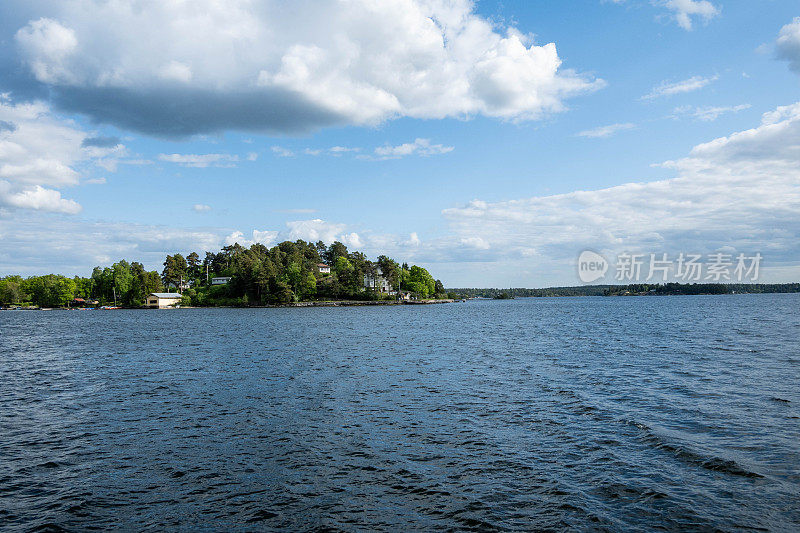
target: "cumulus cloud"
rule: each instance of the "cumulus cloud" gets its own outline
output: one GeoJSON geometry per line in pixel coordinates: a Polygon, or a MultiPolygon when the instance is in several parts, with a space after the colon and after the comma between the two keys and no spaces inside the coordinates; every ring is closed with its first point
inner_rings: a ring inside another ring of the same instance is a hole
{"type": "Polygon", "coordinates": [[[212,207],[208,205],[204,204],[195,204],[192,206],[192,210],[198,213],[203,213],[208,212],[212,210],[212,207]]]}
{"type": "Polygon", "coordinates": [[[40,102],[14,103],[8,95],[0,95],[0,172],[0,205],[10,208],[60,212],[74,214],[82,209],[75,201],[63,198],[57,189],[78,185],[84,176],[78,169],[88,163],[114,170],[117,158],[124,154],[126,148],[117,142],[112,145],[83,131],[72,122],[55,117],[51,112],[49,106],[40,102]]]}
{"type": "Polygon", "coordinates": [[[356,153],[361,151],[361,148],[355,147],[334,146],[329,148],[305,148],[302,153],[306,155],[317,156],[324,155],[338,157],[348,153],[356,153]]]}
{"type": "Polygon", "coordinates": [[[133,9],[125,2],[72,1],[37,5],[39,16],[17,31],[15,41],[22,59],[38,81],[49,86],[62,108],[87,114],[95,120],[159,136],[174,137],[232,129],[288,133],[304,132],[331,125],[372,125],[397,117],[432,118],[486,116],[509,120],[531,120],[565,109],[564,99],[601,87],[604,83],[563,68],[554,43],[539,44],[513,27],[500,27],[475,13],[471,0],[410,0],[368,1],[302,0],[288,4],[279,0],[261,2],[200,0],[189,3],[146,0],[133,9]]]}
{"type": "Polygon", "coordinates": [[[298,155],[340,157],[347,154],[354,155],[357,159],[377,161],[392,159],[398,159],[409,156],[426,157],[436,155],[446,154],[454,150],[453,146],[432,143],[430,139],[418,138],[413,141],[396,145],[387,144],[372,149],[370,153],[361,153],[370,151],[369,149],[363,150],[359,147],[334,146],[329,148],[305,148],[297,151],[281,146],[272,146],[271,150],[278,157],[294,157],[298,155]]]}
{"type": "Polygon", "coordinates": [[[162,161],[178,164],[185,167],[204,168],[211,166],[218,167],[232,167],[241,159],[236,155],[216,153],[208,154],[182,154],[174,153],[172,154],[159,154],[158,159],[162,161]]]}
{"type": "Polygon", "coordinates": [[[778,58],[789,62],[789,68],[795,72],[800,73],[800,17],[796,17],[793,22],[782,27],[776,42],[776,53],[778,58]]]}
{"type": "Polygon", "coordinates": [[[653,88],[650,93],[642,97],[643,100],[648,100],[666,96],[671,96],[677,94],[692,92],[703,88],[718,79],[716,75],[712,77],[695,76],[688,79],[677,82],[663,82],[659,85],[653,88]]]}
{"type": "Polygon", "coordinates": [[[692,30],[693,26],[693,17],[698,17],[705,23],[720,14],[720,8],[706,0],[654,0],[656,4],[664,7],[671,11],[674,19],[684,30],[692,30]]]}
{"type": "Polygon", "coordinates": [[[474,248],[473,260],[516,261],[535,256],[540,263],[567,271],[580,250],[591,248],[612,256],[622,251],[653,252],[693,252],[708,253],[721,249],[763,253],[767,263],[793,265],[795,277],[800,270],[800,102],[764,114],[760,126],[695,146],[686,158],[665,162],[663,166],[677,171],[676,178],[646,183],[630,183],[610,188],[492,203],[477,200],[465,206],[447,209],[442,212],[451,225],[454,235],[450,242],[457,240],[463,247],[474,248]],[[491,249],[491,255],[479,254],[479,248],[491,249]]]}
{"type": "Polygon", "coordinates": [[[284,233],[287,240],[295,240],[300,239],[311,242],[322,241],[328,243],[338,240],[342,241],[342,235],[346,228],[346,224],[336,223],[330,223],[320,219],[312,219],[310,220],[291,221],[286,223],[288,231],[284,233]]]}
{"type": "Polygon", "coordinates": [[[583,137],[592,138],[604,138],[609,137],[620,131],[629,130],[637,127],[632,123],[618,123],[582,131],[576,135],[583,137]]]}
{"type": "Polygon", "coordinates": [[[255,242],[260,242],[266,245],[280,241],[290,241],[303,240],[309,242],[322,241],[329,244],[335,241],[339,241],[350,247],[361,248],[368,244],[357,232],[348,231],[348,225],[341,223],[334,223],[319,219],[309,219],[309,220],[287,221],[285,230],[279,231],[254,231],[252,239],[245,238],[244,233],[236,230],[225,238],[225,243],[229,245],[237,242],[242,245],[248,246],[255,242]]]}
{"type": "Polygon", "coordinates": [[[673,117],[688,116],[698,120],[708,122],[713,121],[725,114],[732,113],[736,113],[750,108],[751,104],[742,104],[734,106],[707,106],[703,107],[697,106],[684,106],[676,107],[673,112],[673,117]]]}
{"type": "Polygon", "coordinates": [[[52,189],[48,189],[38,185],[20,190],[15,190],[10,182],[4,180],[0,180],[0,203],[10,207],[71,214],[77,214],[82,210],[82,206],[73,200],[64,199],[59,191],[52,189]]]}
{"type": "Polygon", "coordinates": [[[296,155],[293,151],[280,146],[271,146],[271,150],[276,156],[281,157],[293,157],[296,155]]]}
{"type": "Polygon", "coordinates": [[[275,242],[279,232],[266,230],[252,230],[252,238],[245,238],[242,231],[236,231],[225,237],[224,241],[225,245],[239,244],[246,247],[252,246],[254,244],[262,244],[266,246],[269,246],[275,242]]]}
{"type": "Polygon", "coordinates": [[[412,155],[416,155],[424,157],[434,155],[439,155],[448,153],[454,150],[454,146],[447,146],[440,144],[431,144],[430,139],[417,138],[412,143],[404,143],[396,146],[388,145],[376,148],[373,152],[378,159],[396,159],[412,155]]]}

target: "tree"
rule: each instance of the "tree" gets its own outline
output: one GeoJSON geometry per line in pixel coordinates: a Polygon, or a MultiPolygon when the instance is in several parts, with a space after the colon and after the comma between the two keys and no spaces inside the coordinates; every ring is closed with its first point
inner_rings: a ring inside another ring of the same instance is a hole
{"type": "Polygon", "coordinates": [[[180,288],[180,281],[187,279],[188,271],[188,267],[185,258],[180,254],[176,254],[172,256],[167,255],[164,265],[164,269],[162,273],[162,277],[164,284],[168,286],[171,285],[180,288]]]}
{"type": "Polygon", "coordinates": [[[426,269],[415,265],[409,269],[408,290],[418,293],[424,297],[427,297],[435,293],[435,281],[426,269]]]}
{"type": "Polygon", "coordinates": [[[201,262],[199,256],[196,252],[191,252],[186,258],[187,263],[188,267],[188,274],[192,279],[196,279],[201,277],[202,271],[201,262]]]}
{"type": "Polygon", "coordinates": [[[330,246],[327,251],[325,258],[326,262],[330,265],[335,264],[339,257],[347,257],[348,255],[347,247],[342,243],[338,241],[334,241],[330,246]]]}
{"type": "Polygon", "coordinates": [[[13,304],[22,302],[24,298],[24,293],[22,289],[23,279],[19,276],[9,276],[4,278],[0,279],[0,303],[5,304],[13,304]]]}
{"type": "Polygon", "coordinates": [[[436,280],[435,283],[435,289],[434,291],[438,298],[439,297],[444,297],[446,292],[445,288],[443,284],[440,280],[436,280]]]}
{"type": "Polygon", "coordinates": [[[125,303],[126,296],[131,292],[133,280],[133,275],[131,271],[131,265],[123,259],[111,266],[113,280],[113,289],[112,293],[116,295],[118,301],[125,303]]]}
{"type": "Polygon", "coordinates": [[[29,293],[34,304],[45,307],[53,307],[65,305],[75,298],[76,283],[73,279],[58,275],[49,274],[44,276],[32,277],[25,279],[23,285],[25,292],[29,293]]]}
{"type": "Polygon", "coordinates": [[[383,277],[384,277],[396,291],[399,287],[399,281],[400,275],[399,270],[399,266],[397,262],[384,255],[380,255],[377,260],[377,265],[381,272],[383,277]]]}

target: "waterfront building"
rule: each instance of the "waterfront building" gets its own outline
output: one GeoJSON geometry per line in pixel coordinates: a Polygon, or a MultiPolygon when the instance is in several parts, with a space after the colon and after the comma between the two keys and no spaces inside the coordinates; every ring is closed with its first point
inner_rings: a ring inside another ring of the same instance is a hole
{"type": "Polygon", "coordinates": [[[180,306],[182,295],[179,293],[150,293],[147,298],[146,307],[161,309],[180,306]]]}

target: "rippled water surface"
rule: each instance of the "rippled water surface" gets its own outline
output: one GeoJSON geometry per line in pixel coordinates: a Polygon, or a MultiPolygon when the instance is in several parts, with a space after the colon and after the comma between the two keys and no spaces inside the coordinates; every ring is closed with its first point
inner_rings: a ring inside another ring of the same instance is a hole
{"type": "Polygon", "coordinates": [[[240,530],[329,528],[345,530],[473,529],[739,529],[794,530],[800,525],[800,295],[738,295],[734,296],[526,299],[425,306],[283,309],[193,309],[168,311],[0,312],[0,528],[240,530]]]}

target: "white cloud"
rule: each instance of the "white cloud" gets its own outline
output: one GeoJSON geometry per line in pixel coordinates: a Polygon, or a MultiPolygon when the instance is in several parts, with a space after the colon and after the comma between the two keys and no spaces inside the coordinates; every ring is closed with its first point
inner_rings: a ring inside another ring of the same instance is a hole
{"type": "Polygon", "coordinates": [[[326,156],[339,157],[346,154],[356,155],[358,159],[375,161],[380,160],[397,159],[408,156],[426,157],[436,155],[446,154],[454,150],[454,147],[441,144],[432,144],[430,139],[418,138],[411,142],[395,145],[388,144],[374,148],[371,153],[361,153],[363,148],[357,147],[335,146],[328,148],[305,148],[298,152],[281,146],[272,146],[271,151],[279,157],[294,157],[299,154],[311,156],[326,156]]]}
{"type": "Polygon", "coordinates": [[[796,17],[793,22],[782,27],[776,42],[776,52],[778,58],[788,61],[790,69],[800,74],[800,17],[796,17]]]}
{"type": "Polygon", "coordinates": [[[278,231],[270,231],[266,230],[262,231],[258,230],[253,230],[252,235],[252,239],[245,238],[243,232],[239,231],[236,231],[226,236],[224,241],[225,245],[232,245],[237,243],[243,246],[248,247],[258,243],[268,246],[275,242],[278,235],[278,231]]]}
{"type": "Polygon", "coordinates": [[[715,120],[724,114],[730,113],[734,113],[751,108],[751,104],[743,104],[734,106],[708,106],[704,107],[696,106],[684,106],[676,107],[673,112],[673,117],[685,116],[689,116],[698,120],[709,122],[715,120]]]}
{"type": "Polygon", "coordinates": [[[339,239],[342,243],[349,247],[356,249],[361,249],[364,245],[359,234],[354,232],[352,232],[341,235],[339,239]]]}
{"type": "Polygon", "coordinates": [[[388,145],[375,148],[374,153],[377,159],[396,159],[412,155],[416,155],[424,157],[434,155],[446,154],[454,150],[454,146],[447,146],[440,144],[431,144],[430,139],[417,138],[412,142],[394,146],[388,145]]]}
{"type": "Polygon", "coordinates": [[[345,224],[327,222],[321,219],[314,219],[310,220],[292,221],[286,223],[288,231],[281,235],[288,240],[295,240],[300,239],[311,242],[316,242],[320,240],[327,243],[331,243],[336,240],[342,240],[342,236],[346,228],[345,224]]]}
{"type": "Polygon", "coordinates": [[[159,160],[167,162],[174,163],[187,167],[204,168],[211,166],[220,167],[233,167],[239,161],[239,157],[235,155],[215,153],[209,154],[162,154],[158,155],[159,160]]]}
{"type": "Polygon", "coordinates": [[[187,64],[176,61],[173,60],[162,66],[159,70],[159,77],[165,80],[185,83],[189,83],[192,78],[192,73],[191,69],[187,64]]]}
{"type": "Polygon", "coordinates": [[[303,151],[304,154],[314,156],[326,155],[335,157],[339,157],[347,153],[356,153],[361,151],[361,148],[355,147],[334,146],[326,149],[322,148],[305,148],[303,151]]]}
{"type": "Polygon", "coordinates": [[[667,96],[695,91],[705,87],[719,78],[716,75],[712,77],[695,76],[688,79],[677,82],[662,82],[660,85],[653,88],[650,93],[642,97],[643,100],[647,100],[667,96]]]}
{"type": "Polygon", "coordinates": [[[64,63],[69,56],[75,53],[78,46],[78,41],[74,30],[63,26],[55,20],[47,18],[42,18],[31,22],[16,33],[16,40],[20,48],[24,50],[30,59],[29,64],[32,71],[39,80],[46,83],[54,82],[58,80],[66,80],[75,81],[71,73],[64,63]]]}
{"type": "Polygon", "coordinates": [[[4,180],[0,180],[0,203],[10,207],[71,214],[77,214],[83,209],[75,200],[63,199],[59,191],[51,189],[47,189],[39,185],[19,190],[15,190],[10,182],[4,180]]]}
{"type": "Polygon", "coordinates": [[[270,150],[279,157],[294,157],[295,153],[291,150],[278,146],[272,146],[270,150]]]}
{"type": "Polygon", "coordinates": [[[486,250],[490,249],[490,245],[487,241],[480,237],[473,236],[471,237],[464,237],[460,239],[461,244],[471,248],[482,250],[486,250]]]}
{"type": "Polygon", "coordinates": [[[194,204],[192,207],[193,211],[200,213],[203,213],[208,212],[212,210],[212,207],[208,205],[204,204],[194,204]]]}
{"type": "Polygon", "coordinates": [[[751,253],[759,250],[765,257],[766,265],[781,266],[796,277],[800,272],[800,102],[763,115],[761,126],[696,146],[686,158],[665,162],[663,166],[677,170],[676,178],[646,183],[630,183],[610,188],[492,203],[476,201],[462,207],[443,210],[454,236],[439,243],[440,250],[451,249],[438,260],[459,257],[456,243],[473,248],[482,243],[491,243],[491,253],[487,255],[477,250],[471,254],[472,261],[525,262],[525,257],[534,253],[544,272],[566,272],[559,282],[569,282],[573,261],[580,251],[589,247],[612,256],[620,251],[651,252],[692,252],[709,253],[722,248],[751,253]]]}
{"type": "Polygon", "coordinates": [[[554,43],[534,44],[532,37],[512,27],[502,27],[476,14],[471,0],[399,0],[373,1],[299,0],[290,4],[277,0],[254,2],[248,0],[177,2],[144,1],[136,10],[124,2],[68,1],[31,6],[40,16],[16,32],[16,43],[23,59],[38,80],[54,88],[57,101],[70,110],[84,112],[99,120],[157,135],[180,136],[231,129],[294,132],[341,124],[372,125],[397,117],[430,118],[487,116],[510,120],[531,120],[565,109],[564,99],[601,87],[604,83],[563,68],[554,43]]]}
{"type": "Polygon", "coordinates": [[[78,213],[81,208],[75,201],[62,198],[56,189],[77,185],[87,177],[77,170],[89,163],[114,171],[118,157],[125,155],[125,147],[111,138],[95,137],[77,127],[73,122],[55,117],[46,104],[40,102],[14,103],[8,95],[0,94],[0,178],[3,185],[0,194],[0,205],[12,208],[69,213],[78,213]]]}
{"type": "Polygon", "coordinates": [[[665,7],[671,11],[674,19],[682,28],[688,31],[692,29],[693,24],[692,17],[695,16],[701,18],[705,24],[720,13],[720,8],[706,0],[655,0],[656,4],[665,7]]]}
{"type": "Polygon", "coordinates": [[[636,127],[634,123],[618,123],[582,131],[576,135],[589,138],[604,138],[609,137],[618,132],[621,131],[633,129],[636,127]]]}

